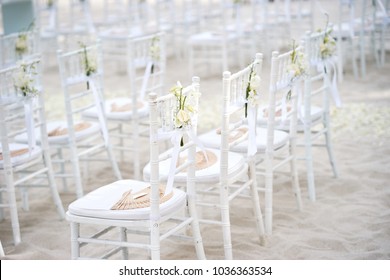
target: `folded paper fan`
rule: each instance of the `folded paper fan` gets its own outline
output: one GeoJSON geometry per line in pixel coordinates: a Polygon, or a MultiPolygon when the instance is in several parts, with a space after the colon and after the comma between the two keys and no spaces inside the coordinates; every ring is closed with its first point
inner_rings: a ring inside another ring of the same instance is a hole
{"type": "MultiPolygon", "coordinates": [[[[23,149],[19,149],[10,151],[11,157],[19,156],[24,154],[28,152],[30,150],[27,148],[21,148],[23,149]]],[[[0,154],[0,160],[3,160],[3,155],[1,151],[0,154]]]]}
{"type": "MultiPolygon", "coordinates": [[[[49,137],[60,136],[68,134],[68,128],[63,128],[59,127],[49,132],[48,135],[49,137]]],[[[83,122],[79,123],[74,126],[74,130],[77,132],[81,131],[90,127],[91,127],[92,124],[87,122],[83,122]]]]}
{"type": "MultiPolygon", "coordinates": [[[[151,186],[141,190],[137,192],[133,193],[131,188],[129,191],[124,192],[121,198],[115,205],[111,207],[111,210],[128,210],[132,209],[150,207],[151,186]]],[[[168,200],[173,196],[172,192],[164,196],[165,188],[161,187],[159,188],[160,198],[160,203],[166,202],[168,200]]]]}

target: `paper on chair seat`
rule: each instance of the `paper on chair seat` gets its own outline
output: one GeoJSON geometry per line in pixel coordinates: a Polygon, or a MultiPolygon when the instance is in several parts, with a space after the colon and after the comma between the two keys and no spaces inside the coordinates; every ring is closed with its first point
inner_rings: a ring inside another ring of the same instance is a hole
{"type": "MultiPolygon", "coordinates": [[[[68,134],[68,128],[59,126],[53,130],[49,131],[48,134],[49,137],[65,135],[68,134]]],[[[83,122],[75,125],[74,126],[74,130],[77,132],[81,131],[88,128],[92,126],[92,124],[87,122],[83,122]]]]}
{"type": "MultiPolygon", "coordinates": [[[[14,166],[22,164],[27,162],[40,156],[42,151],[40,147],[36,146],[30,150],[28,145],[27,144],[15,143],[9,143],[9,148],[11,156],[11,165],[14,166]]],[[[0,143],[0,168],[3,168],[4,164],[4,156],[2,152],[2,147],[0,143]]]]}
{"type": "MultiPolygon", "coordinates": [[[[133,193],[131,188],[129,191],[124,192],[121,199],[113,206],[112,206],[111,210],[126,210],[138,208],[150,207],[150,201],[151,189],[152,188],[148,187],[137,192],[133,193]]],[[[164,195],[165,190],[164,186],[159,188],[160,199],[160,203],[166,202],[168,200],[173,196],[172,192],[166,195],[164,195]]]]}

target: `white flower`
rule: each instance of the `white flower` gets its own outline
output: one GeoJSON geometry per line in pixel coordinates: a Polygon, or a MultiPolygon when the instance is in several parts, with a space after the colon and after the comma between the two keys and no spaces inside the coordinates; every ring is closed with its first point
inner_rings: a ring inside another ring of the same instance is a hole
{"type": "Polygon", "coordinates": [[[250,82],[250,88],[251,90],[255,90],[259,87],[261,82],[261,78],[257,75],[255,75],[251,77],[250,82]]]}
{"type": "Polygon", "coordinates": [[[322,59],[326,59],[330,57],[335,53],[336,49],[336,42],[332,36],[331,35],[331,30],[327,32],[326,31],[323,41],[320,46],[320,51],[322,59]]]}
{"type": "Polygon", "coordinates": [[[28,49],[27,38],[26,34],[20,34],[17,39],[15,43],[15,51],[19,54],[24,54],[27,50],[28,49]]]}
{"type": "Polygon", "coordinates": [[[190,123],[191,119],[191,118],[189,114],[186,110],[182,109],[180,109],[177,113],[176,115],[175,126],[179,128],[183,127],[190,123]]]}
{"type": "Polygon", "coordinates": [[[191,120],[196,111],[195,107],[197,102],[198,95],[191,91],[186,97],[182,92],[183,88],[179,80],[176,85],[171,88],[170,92],[175,95],[177,104],[176,107],[177,107],[174,119],[174,123],[176,128],[182,128],[186,127],[191,126],[191,120]]]}
{"type": "Polygon", "coordinates": [[[19,63],[20,70],[13,75],[14,85],[17,91],[21,92],[23,97],[33,97],[37,95],[39,91],[35,88],[33,84],[31,84],[35,81],[32,79],[32,75],[36,75],[37,74],[31,70],[34,70],[34,65],[29,66],[23,63],[19,63]]]}
{"type": "Polygon", "coordinates": [[[160,48],[158,44],[159,39],[160,38],[157,37],[153,38],[151,43],[150,50],[150,55],[153,61],[158,61],[160,58],[160,48]]]}
{"type": "Polygon", "coordinates": [[[290,62],[287,67],[287,71],[289,72],[291,76],[291,80],[292,80],[303,75],[307,73],[307,65],[305,56],[303,52],[299,51],[297,51],[294,49],[291,55],[291,59],[290,62]]]}

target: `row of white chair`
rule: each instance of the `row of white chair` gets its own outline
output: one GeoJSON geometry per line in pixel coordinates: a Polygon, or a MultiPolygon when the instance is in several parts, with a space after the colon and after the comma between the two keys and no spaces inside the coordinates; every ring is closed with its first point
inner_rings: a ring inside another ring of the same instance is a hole
{"type": "MultiPolygon", "coordinates": [[[[261,241],[266,234],[272,234],[273,198],[274,178],[276,171],[284,164],[289,163],[292,188],[299,209],[303,208],[298,178],[297,162],[298,126],[304,131],[305,158],[307,162],[310,198],[315,200],[313,163],[311,158],[312,140],[312,128],[320,123],[325,127],[320,131],[325,137],[332,167],[337,175],[330,144],[329,107],[332,89],[329,76],[332,70],[328,65],[330,57],[324,58],[321,48],[328,30],[313,34],[307,34],[305,44],[282,54],[274,52],[272,58],[269,94],[268,98],[259,95],[262,59],[262,54],[257,54],[255,60],[248,66],[235,73],[223,72],[223,104],[220,128],[196,137],[196,130],[198,109],[199,79],[195,77],[189,87],[175,89],[174,93],[158,97],[153,92],[150,96],[150,145],[151,159],[144,169],[145,182],[128,180],[120,181],[104,186],[76,201],[69,206],[67,217],[72,226],[72,258],[81,258],[81,248],[88,243],[111,245],[115,248],[102,256],[108,257],[120,250],[127,259],[129,247],[144,248],[149,250],[153,259],[160,259],[160,241],[179,231],[172,228],[163,233],[161,223],[176,214],[183,215],[175,196],[181,195],[180,186],[186,186],[190,218],[193,223],[193,239],[199,259],[205,257],[201,239],[198,224],[209,223],[222,226],[225,259],[233,258],[230,211],[234,211],[231,205],[232,199],[246,197],[252,200],[256,227],[261,241]],[[120,238],[111,240],[112,236],[101,239],[105,229],[88,238],[81,235],[80,227],[89,224],[121,228],[120,238]],[[150,236],[149,243],[128,242],[127,233],[138,233],[140,222],[146,222],[146,234],[150,236]],[[220,209],[220,215],[208,217],[209,211],[201,211],[198,218],[193,209],[195,195],[198,209],[210,207],[220,209]],[[171,137],[172,148],[167,151],[161,149],[157,142],[171,137]],[[321,95],[324,102],[322,108],[311,106],[315,95],[321,95]],[[265,192],[264,224],[258,193],[265,192]],[[266,178],[262,188],[259,179],[259,174],[266,178]],[[264,101],[265,106],[257,108],[260,101],[264,101]],[[148,193],[151,185],[151,199],[147,199],[148,193]],[[184,166],[180,165],[185,159],[190,160],[184,166]],[[118,211],[116,201],[122,208],[118,211]],[[196,184],[196,193],[192,187],[196,184]],[[179,144],[184,138],[184,145],[179,144]],[[197,144],[197,152],[193,146],[197,144]]],[[[179,222],[179,229],[184,230],[188,222],[179,222]]]]}

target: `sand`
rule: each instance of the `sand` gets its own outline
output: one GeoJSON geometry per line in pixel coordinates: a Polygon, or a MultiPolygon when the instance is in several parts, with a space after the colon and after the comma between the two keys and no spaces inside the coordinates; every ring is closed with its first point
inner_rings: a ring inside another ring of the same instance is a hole
{"type": "MultiPolygon", "coordinates": [[[[339,178],[334,178],[329,165],[326,150],[318,148],[314,150],[315,174],[317,198],[316,202],[311,202],[308,197],[304,163],[299,161],[299,180],[302,191],[303,205],[302,213],[297,210],[289,182],[282,178],[276,180],[274,188],[274,218],[273,234],[268,237],[265,246],[260,246],[256,237],[249,205],[238,201],[232,203],[231,216],[233,251],[234,259],[249,260],[268,260],[323,259],[327,260],[356,259],[386,260],[390,258],[390,77],[389,52],[387,62],[383,67],[378,67],[370,54],[367,58],[367,76],[356,80],[352,74],[350,63],[346,64],[344,81],[339,85],[342,107],[337,109],[332,103],[332,138],[339,174],[339,178]]],[[[48,190],[31,190],[29,199],[30,203],[30,211],[24,211],[19,208],[19,214],[22,242],[13,247],[9,215],[0,224],[0,238],[6,255],[3,259],[14,260],[70,260],[70,228],[67,221],[59,219],[48,190]]],[[[201,107],[202,112],[199,127],[200,133],[218,125],[219,99],[221,97],[222,75],[217,72],[210,75],[200,73],[202,98],[201,107]]],[[[58,72],[52,55],[47,55],[48,59],[44,69],[43,82],[47,99],[46,104],[48,119],[54,119],[62,116],[63,99],[58,77],[58,72]]],[[[202,233],[207,259],[224,259],[220,226],[202,226],[202,233]]],[[[169,240],[162,244],[162,259],[180,260],[185,259],[197,259],[192,244],[184,241],[169,240]]],[[[187,60],[172,56],[168,59],[166,84],[168,88],[178,80],[185,84],[191,80],[187,72],[187,60]]],[[[102,165],[92,166],[88,177],[85,177],[85,193],[97,187],[115,180],[110,167],[102,165]]],[[[123,73],[113,70],[107,70],[106,92],[108,96],[116,91],[125,91],[126,77],[123,73]]],[[[65,209],[76,197],[73,189],[64,190],[59,180],[60,195],[65,209]]],[[[119,163],[124,177],[132,178],[132,166],[125,160],[119,163]]],[[[269,54],[266,58],[263,69],[264,76],[263,81],[267,81],[269,69],[269,54]]],[[[132,258],[145,258],[144,253],[136,253],[132,258]]],[[[145,151],[142,159],[145,164],[148,155],[145,151]]]]}

